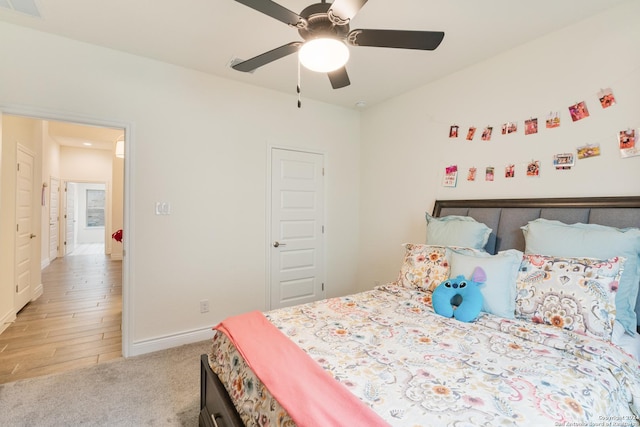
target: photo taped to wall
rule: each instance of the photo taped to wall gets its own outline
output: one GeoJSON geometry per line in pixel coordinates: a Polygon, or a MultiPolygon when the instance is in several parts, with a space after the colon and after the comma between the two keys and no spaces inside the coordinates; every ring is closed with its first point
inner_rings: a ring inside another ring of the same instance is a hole
{"type": "Polygon", "coordinates": [[[532,177],[538,177],[540,172],[540,162],[538,161],[534,161],[532,160],[527,166],[527,168],[526,175],[532,177]]]}
{"type": "Polygon", "coordinates": [[[575,163],[575,159],[573,153],[562,153],[553,155],[553,163],[557,171],[558,170],[569,170],[575,163]]]}
{"type": "Polygon", "coordinates": [[[538,133],[538,119],[536,118],[530,118],[532,119],[525,120],[525,135],[535,134],[538,133]]]}
{"type": "Polygon", "coordinates": [[[505,178],[511,178],[515,177],[515,166],[514,164],[510,164],[505,167],[505,178]]]}
{"type": "Polygon", "coordinates": [[[589,117],[589,112],[585,102],[583,101],[575,104],[569,107],[569,111],[573,122],[578,121],[587,117],[589,117]]]}
{"type": "Polygon", "coordinates": [[[555,128],[560,126],[560,112],[550,112],[546,120],[546,128],[550,129],[551,128],[555,128]]]}
{"type": "Polygon", "coordinates": [[[618,140],[621,157],[624,158],[639,156],[640,154],[640,148],[637,143],[637,139],[638,133],[636,129],[627,129],[618,133],[618,140]]]}
{"type": "Polygon", "coordinates": [[[603,89],[598,92],[598,97],[600,101],[602,108],[607,108],[616,104],[616,101],[611,89],[612,88],[605,88],[607,89],[603,89]]]}
{"type": "Polygon", "coordinates": [[[592,157],[595,157],[600,155],[600,145],[598,144],[591,144],[593,145],[589,145],[578,147],[577,150],[577,155],[578,159],[584,159],[592,157]]]}
{"type": "Polygon", "coordinates": [[[466,139],[470,141],[473,140],[475,134],[476,128],[474,127],[470,127],[468,131],[466,139]]]}
{"type": "Polygon", "coordinates": [[[485,180],[488,181],[494,181],[494,167],[488,166],[490,167],[486,167],[485,176],[485,180]]]}
{"type": "Polygon", "coordinates": [[[445,168],[445,174],[443,180],[443,186],[448,187],[455,187],[457,183],[457,179],[458,171],[457,165],[452,165],[445,168]]]}
{"type": "Polygon", "coordinates": [[[488,126],[486,127],[485,127],[481,136],[481,140],[485,141],[489,141],[491,138],[493,128],[489,126],[488,126]]]}
{"type": "Polygon", "coordinates": [[[467,181],[475,181],[476,179],[476,175],[477,169],[474,167],[472,167],[468,169],[467,181]]]}

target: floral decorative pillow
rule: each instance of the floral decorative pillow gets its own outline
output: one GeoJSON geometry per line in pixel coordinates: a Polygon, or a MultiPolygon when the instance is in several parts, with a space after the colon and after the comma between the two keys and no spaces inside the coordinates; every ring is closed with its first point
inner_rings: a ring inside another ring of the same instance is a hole
{"type": "Polygon", "coordinates": [[[575,332],[610,341],[613,329],[616,311],[615,298],[619,279],[623,269],[624,258],[617,257],[606,260],[600,260],[589,258],[566,258],[526,254],[523,259],[517,278],[516,317],[538,323],[544,323],[575,332]]]}
{"type": "Polygon", "coordinates": [[[616,256],[626,259],[616,295],[616,320],[622,324],[630,335],[636,335],[637,319],[635,311],[635,304],[638,293],[640,278],[640,228],[626,228],[622,229],[595,224],[566,224],[559,221],[539,218],[522,227],[526,244],[525,253],[530,254],[541,254],[568,257],[585,257],[601,259],[608,259],[616,256]]]}
{"type": "Polygon", "coordinates": [[[432,291],[438,285],[449,277],[450,265],[446,257],[447,251],[446,247],[420,244],[405,243],[404,245],[406,250],[405,255],[396,284],[409,288],[413,288],[424,291],[432,291]]]}

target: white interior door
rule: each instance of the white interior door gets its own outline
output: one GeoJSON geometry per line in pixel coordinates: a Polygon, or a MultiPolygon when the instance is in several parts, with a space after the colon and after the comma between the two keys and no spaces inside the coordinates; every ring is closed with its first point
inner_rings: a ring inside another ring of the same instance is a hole
{"type": "Polygon", "coordinates": [[[324,173],[323,164],[324,158],[322,154],[273,148],[271,152],[271,193],[270,290],[270,309],[309,302],[324,298],[324,173]]]}
{"type": "Polygon", "coordinates": [[[34,156],[22,147],[18,145],[17,154],[16,183],[16,230],[17,234],[15,251],[16,255],[16,291],[14,299],[14,307],[16,312],[23,308],[30,300],[32,295],[31,273],[32,251],[32,241],[36,236],[33,232],[33,200],[34,156]]]}
{"type": "Polygon", "coordinates": [[[49,190],[49,262],[51,262],[57,258],[59,247],[59,228],[60,206],[60,183],[59,179],[51,177],[50,181],[49,190]]]}
{"type": "Polygon", "coordinates": [[[64,245],[65,251],[65,255],[72,253],[75,248],[76,222],[75,216],[76,205],[75,201],[76,189],[75,183],[71,182],[67,182],[65,185],[65,241],[64,245]]]}

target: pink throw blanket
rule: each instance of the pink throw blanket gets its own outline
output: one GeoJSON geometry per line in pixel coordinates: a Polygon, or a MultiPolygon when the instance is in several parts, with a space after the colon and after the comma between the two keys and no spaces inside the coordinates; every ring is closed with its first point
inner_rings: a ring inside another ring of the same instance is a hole
{"type": "Polygon", "coordinates": [[[228,318],[214,328],[224,333],[232,341],[247,363],[265,386],[278,401],[297,425],[302,427],[357,426],[368,427],[389,426],[385,421],[343,385],[333,378],[309,356],[269,322],[261,312],[256,311],[228,318]]]}

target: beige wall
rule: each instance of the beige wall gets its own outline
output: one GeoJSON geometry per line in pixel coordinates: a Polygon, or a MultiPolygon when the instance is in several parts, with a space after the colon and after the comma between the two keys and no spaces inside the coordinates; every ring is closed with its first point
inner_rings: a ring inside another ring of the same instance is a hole
{"type": "Polygon", "coordinates": [[[64,180],[68,180],[82,182],[102,182],[111,183],[113,154],[111,151],[95,149],[88,149],[76,147],[62,146],[60,149],[60,173],[64,180]]]}

